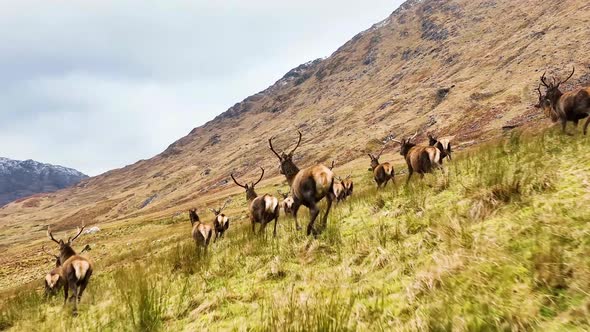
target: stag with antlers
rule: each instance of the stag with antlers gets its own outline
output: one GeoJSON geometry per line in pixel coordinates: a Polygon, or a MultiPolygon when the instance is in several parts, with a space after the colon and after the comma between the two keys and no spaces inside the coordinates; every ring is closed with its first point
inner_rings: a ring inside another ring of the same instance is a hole
{"type": "Polygon", "coordinates": [[[257,223],[261,224],[259,231],[259,234],[263,234],[267,224],[274,220],[273,236],[277,236],[277,226],[280,210],[278,199],[268,194],[262,196],[258,196],[255,191],[255,187],[263,178],[265,171],[261,166],[262,173],[258,181],[244,184],[240,184],[236,179],[232,173],[230,176],[236,185],[245,189],[246,193],[246,198],[249,203],[249,214],[252,226],[252,232],[255,233],[255,226],[257,223]]]}
{"type": "Polygon", "coordinates": [[[223,238],[225,231],[229,228],[230,224],[229,217],[222,213],[222,212],[230,201],[231,200],[226,200],[222,207],[218,209],[209,209],[215,215],[214,226],[215,235],[214,244],[218,238],[223,238]]]}
{"type": "MultiPolygon", "coordinates": [[[[62,266],[59,255],[56,255],[47,251],[44,245],[42,247],[42,252],[49,256],[53,258],[55,262],[55,266],[50,272],[46,274],[44,281],[45,285],[45,296],[52,296],[56,295],[63,286],[64,282],[64,279],[62,275],[62,266]]],[[[80,255],[81,254],[91,249],[89,245],[87,245],[80,251],[80,255]]]]}
{"type": "Polygon", "coordinates": [[[413,141],[419,132],[416,132],[412,137],[403,139],[400,141],[394,139],[393,141],[401,145],[400,153],[406,161],[408,169],[408,177],[406,183],[409,182],[414,172],[416,172],[423,177],[425,173],[430,173],[435,168],[440,167],[441,152],[438,148],[431,146],[418,146],[413,141]]]}
{"type": "Polygon", "coordinates": [[[564,93],[560,90],[560,86],[568,81],[575,74],[575,66],[570,75],[564,80],[560,80],[553,78],[551,82],[545,77],[546,73],[541,76],[541,84],[537,89],[539,97],[539,102],[535,107],[543,109],[549,115],[553,122],[561,121],[562,132],[566,133],[566,128],[567,122],[573,122],[575,128],[581,119],[588,118],[585,122],[583,129],[584,136],[587,132],[587,128],[590,123],[590,92],[590,87],[580,88],[564,93]],[[546,92],[544,96],[541,92],[541,85],[546,88],[546,92]]]}
{"type": "Polygon", "coordinates": [[[371,164],[370,165],[373,172],[375,182],[377,183],[377,187],[380,188],[385,187],[389,181],[394,179],[395,172],[393,166],[389,162],[381,163],[380,164],[379,159],[387,147],[385,145],[382,150],[376,155],[368,154],[371,160],[371,164]]]}
{"type": "Polygon", "coordinates": [[[290,195],[290,191],[286,193],[284,193],[279,190],[277,190],[278,195],[283,198],[281,205],[286,216],[292,215],[293,209],[292,211],[293,203],[294,201],[292,196],[290,195]]]}
{"type": "Polygon", "coordinates": [[[291,188],[291,192],[293,197],[293,214],[298,231],[300,228],[297,218],[297,214],[301,205],[306,206],[310,211],[310,221],[307,226],[307,235],[313,234],[316,235],[319,233],[314,227],[314,223],[320,212],[318,204],[322,199],[326,198],[327,202],[326,210],[321,222],[321,230],[326,227],[329,213],[333,202],[335,198],[333,189],[334,181],[334,173],[326,166],[319,164],[301,170],[293,163],[293,154],[300,145],[302,138],[301,132],[298,132],[299,138],[295,147],[288,153],[284,152],[280,154],[274,149],[272,142],[273,138],[269,138],[269,145],[272,152],[276,155],[280,162],[280,173],[284,175],[291,188]]]}
{"type": "Polygon", "coordinates": [[[67,302],[68,298],[68,292],[71,291],[72,295],[69,301],[74,303],[73,315],[77,315],[78,309],[78,304],[93,272],[93,266],[91,261],[85,257],[78,255],[72,247],[72,243],[81,235],[85,227],[83,224],[75,236],[71,237],[65,242],[62,239],[58,240],[55,239],[49,227],[48,226],[47,233],[48,238],[58,244],[60,253],[59,256],[59,260],[62,265],[62,274],[64,285],[64,306],[67,302]]]}
{"type": "Polygon", "coordinates": [[[212,226],[201,222],[197,212],[196,208],[191,208],[193,209],[189,209],[189,218],[191,223],[192,229],[191,234],[195,243],[197,250],[199,257],[203,251],[207,255],[207,249],[211,239],[213,232],[212,226]]]}

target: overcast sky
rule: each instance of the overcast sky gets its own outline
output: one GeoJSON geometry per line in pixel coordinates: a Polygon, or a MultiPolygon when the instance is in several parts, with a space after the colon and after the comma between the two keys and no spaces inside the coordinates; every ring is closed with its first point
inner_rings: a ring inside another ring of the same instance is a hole
{"type": "Polygon", "coordinates": [[[122,0],[0,0],[0,156],[16,159],[31,159],[75,168],[92,176],[156,155],[173,142],[246,97],[266,88],[295,66],[316,58],[328,56],[354,35],[387,17],[403,1],[397,0],[301,0],[293,1],[259,0],[130,1],[122,0]]]}

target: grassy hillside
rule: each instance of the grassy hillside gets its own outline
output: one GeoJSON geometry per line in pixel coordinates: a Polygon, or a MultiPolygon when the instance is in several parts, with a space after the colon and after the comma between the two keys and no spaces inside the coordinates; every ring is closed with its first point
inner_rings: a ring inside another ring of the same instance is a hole
{"type": "MultiPolygon", "coordinates": [[[[377,192],[368,172],[354,173],[358,188],[352,199],[337,206],[330,217],[328,229],[315,240],[295,231],[292,220],[281,218],[278,238],[252,236],[246,223],[230,228],[225,239],[213,245],[207,259],[196,258],[187,218],[161,220],[153,223],[138,222],[135,229],[115,228],[82,239],[98,244],[90,255],[104,255],[97,263],[97,271],[81,303],[81,316],[72,319],[69,309],[62,309],[61,299],[43,300],[36,283],[2,295],[0,326],[17,331],[68,329],[91,331],[118,330],[258,330],[262,331],[409,330],[585,330],[589,329],[590,291],[590,208],[587,204],[590,184],[590,138],[565,136],[552,129],[536,134],[514,135],[459,155],[441,171],[405,185],[403,177],[396,180],[396,186],[377,192]],[[137,239],[131,246],[120,243],[132,237],[137,239]]],[[[245,207],[245,199],[240,195],[234,203],[245,207]]],[[[269,186],[258,192],[275,190],[269,186]]]]}

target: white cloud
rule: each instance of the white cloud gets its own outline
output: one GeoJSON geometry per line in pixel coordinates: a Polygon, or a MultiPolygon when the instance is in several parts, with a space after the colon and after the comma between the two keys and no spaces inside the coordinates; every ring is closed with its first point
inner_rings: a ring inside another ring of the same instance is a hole
{"type": "Polygon", "coordinates": [[[74,1],[18,0],[0,1],[0,112],[0,156],[61,164],[94,175],[159,153],[172,142],[244,98],[267,87],[293,67],[312,59],[328,55],[355,34],[384,18],[399,5],[400,1],[267,1],[168,1],[156,2],[101,0],[74,1]]]}

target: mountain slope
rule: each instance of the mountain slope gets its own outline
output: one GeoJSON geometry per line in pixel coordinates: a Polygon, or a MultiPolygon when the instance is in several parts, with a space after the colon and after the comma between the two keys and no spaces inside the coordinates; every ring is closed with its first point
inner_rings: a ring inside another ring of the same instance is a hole
{"type": "Polygon", "coordinates": [[[549,68],[549,74],[561,75],[575,64],[579,73],[570,81],[570,86],[589,83],[587,55],[590,44],[576,41],[585,40],[590,31],[590,4],[582,0],[554,1],[527,0],[523,1],[412,0],[407,2],[383,21],[356,36],[327,58],[313,61],[295,68],[269,88],[238,103],[206,125],[196,128],[159,155],[81,182],[78,186],[41,197],[37,207],[27,207],[27,201],[12,203],[0,210],[0,225],[25,221],[55,224],[64,227],[81,222],[96,223],[145,216],[149,218],[171,214],[192,205],[201,205],[237,190],[227,181],[229,172],[234,171],[240,176],[255,176],[258,165],[267,168],[269,176],[277,176],[277,163],[267,146],[267,138],[275,136],[279,147],[285,148],[294,143],[297,129],[303,132],[304,140],[295,161],[302,165],[336,159],[341,164],[364,157],[366,151],[379,148],[379,141],[391,135],[399,135],[428,130],[454,137],[460,147],[503,134],[500,128],[506,125],[546,123],[544,117],[532,107],[536,97],[534,91],[541,71],[549,68]]]}
{"type": "Polygon", "coordinates": [[[32,160],[20,161],[0,157],[0,206],[12,201],[35,194],[52,192],[75,185],[83,179],[88,178],[85,174],[73,169],[64,167],[41,163],[32,160]]]}

